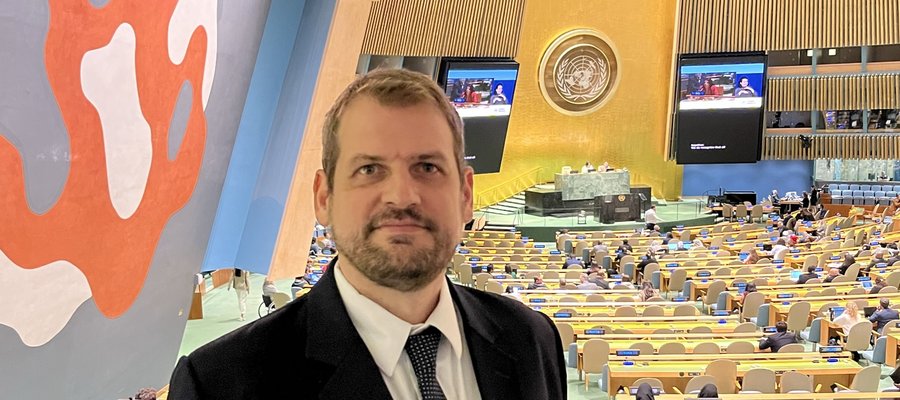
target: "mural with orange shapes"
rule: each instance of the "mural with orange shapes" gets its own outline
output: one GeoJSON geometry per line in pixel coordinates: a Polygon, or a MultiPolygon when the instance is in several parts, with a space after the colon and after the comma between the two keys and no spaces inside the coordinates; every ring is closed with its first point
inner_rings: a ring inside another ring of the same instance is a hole
{"type": "MultiPolygon", "coordinates": [[[[11,229],[0,229],[0,254],[25,271],[64,261],[83,273],[98,309],[110,319],[126,312],[141,290],[162,231],[170,217],[187,203],[196,185],[206,139],[206,120],[204,110],[214,68],[215,52],[208,26],[190,18],[206,15],[195,8],[209,2],[167,0],[145,1],[113,1],[99,9],[84,0],[50,0],[50,22],[44,50],[47,74],[70,139],[69,175],[55,205],[40,216],[27,207],[22,158],[12,143],[0,135],[0,222],[11,229]],[[186,80],[193,88],[189,119],[176,157],[167,158],[168,130],[179,91],[186,80]]],[[[215,0],[212,0],[212,20],[215,24],[215,0]]]]}

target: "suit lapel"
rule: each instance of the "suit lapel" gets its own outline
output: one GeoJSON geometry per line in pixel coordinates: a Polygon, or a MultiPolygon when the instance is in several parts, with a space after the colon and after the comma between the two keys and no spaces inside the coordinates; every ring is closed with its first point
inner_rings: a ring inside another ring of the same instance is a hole
{"type": "Polygon", "coordinates": [[[469,293],[448,281],[452,298],[457,306],[463,321],[464,333],[481,395],[483,399],[512,398],[519,395],[513,378],[502,371],[514,371],[515,359],[504,348],[502,343],[499,339],[501,330],[488,316],[482,313],[477,302],[469,293]]]}
{"type": "Polygon", "coordinates": [[[328,270],[308,295],[309,319],[306,323],[308,335],[305,352],[306,357],[330,367],[314,371],[322,382],[319,398],[335,399],[344,398],[392,399],[374,360],[352,323],[341,298],[333,274],[336,257],[329,266],[328,270]]]}

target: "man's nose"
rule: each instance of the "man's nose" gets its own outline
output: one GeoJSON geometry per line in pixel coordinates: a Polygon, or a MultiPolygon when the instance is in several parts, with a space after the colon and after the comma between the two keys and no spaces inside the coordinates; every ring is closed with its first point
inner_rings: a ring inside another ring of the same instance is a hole
{"type": "Polygon", "coordinates": [[[401,171],[390,175],[385,185],[382,197],[384,203],[401,209],[420,204],[421,198],[419,192],[418,182],[414,178],[408,171],[401,171]]]}

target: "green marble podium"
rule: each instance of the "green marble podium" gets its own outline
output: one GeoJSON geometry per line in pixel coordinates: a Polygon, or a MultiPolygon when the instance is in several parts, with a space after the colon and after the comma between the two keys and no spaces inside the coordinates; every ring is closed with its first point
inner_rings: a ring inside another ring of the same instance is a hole
{"type": "Polygon", "coordinates": [[[570,174],[555,174],[555,189],[562,192],[562,201],[581,200],[588,200],[598,196],[624,194],[630,193],[630,176],[628,170],[614,170],[605,172],[576,173],[570,174]]]}

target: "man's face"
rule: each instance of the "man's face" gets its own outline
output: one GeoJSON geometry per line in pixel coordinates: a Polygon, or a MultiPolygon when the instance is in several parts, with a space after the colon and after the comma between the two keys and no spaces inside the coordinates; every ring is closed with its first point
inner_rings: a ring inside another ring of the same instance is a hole
{"type": "Polygon", "coordinates": [[[324,171],[318,170],[314,186],[316,215],[321,223],[330,226],[341,255],[369,279],[380,285],[402,291],[416,290],[430,282],[443,272],[452,255],[455,243],[460,239],[463,224],[472,218],[472,195],[473,173],[467,166],[461,181],[455,157],[451,131],[444,117],[435,106],[428,104],[400,107],[383,106],[370,97],[363,96],[354,100],[345,110],[338,131],[339,154],[334,173],[334,187],[329,189],[324,171]]]}
{"type": "Polygon", "coordinates": [[[496,85],[496,93],[498,94],[502,94],[503,92],[503,87],[502,85],[498,85],[497,87],[496,85]]]}
{"type": "Polygon", "coordinates": [[[741,79],[739,82],[740,86],[743,87],[747,87],[749,83],[748,79],[741,79]]]}

